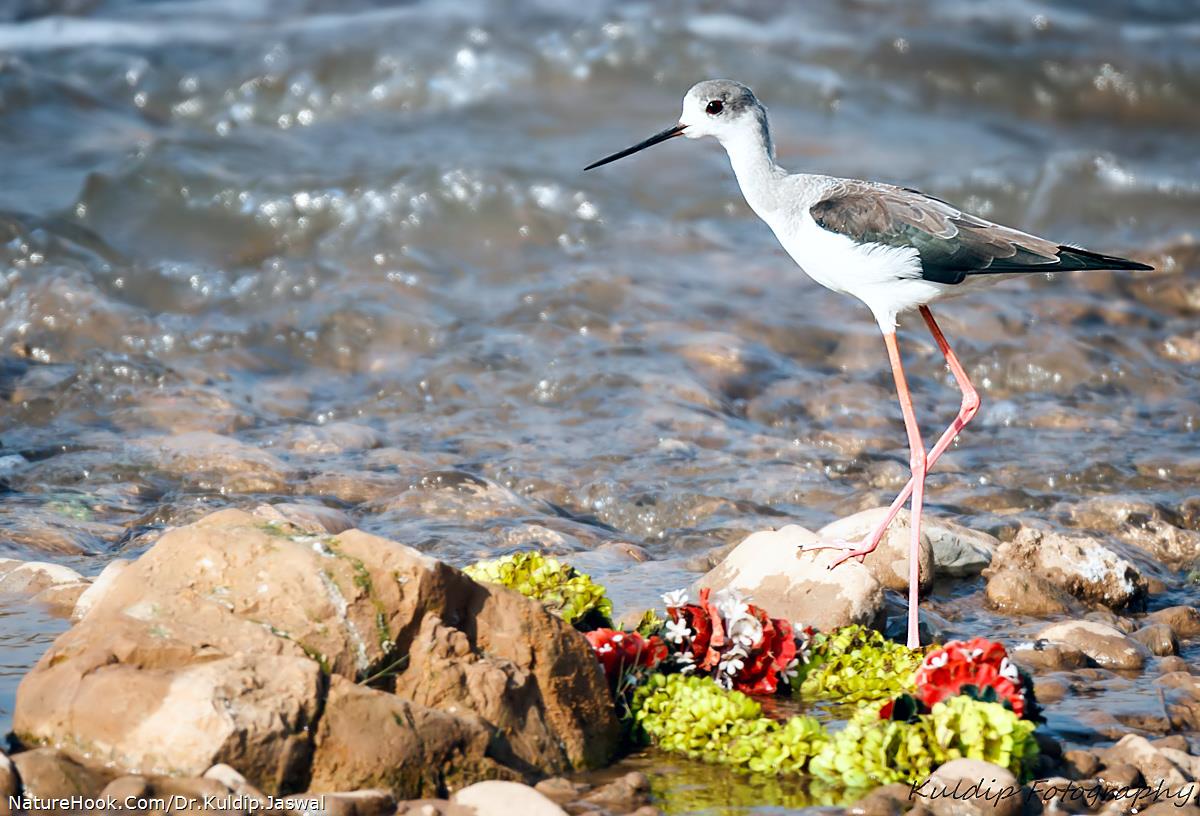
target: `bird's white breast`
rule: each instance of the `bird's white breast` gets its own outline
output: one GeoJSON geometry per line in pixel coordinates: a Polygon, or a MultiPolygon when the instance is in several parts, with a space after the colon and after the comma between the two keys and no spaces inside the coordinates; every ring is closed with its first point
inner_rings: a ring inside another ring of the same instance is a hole
{"type": "Polygon", "coordinates": [[[773,214],[764,218],[773,230],[783,247],[809,277],[826,288],[860,299],[871,309],[884,332],[894,330],[897,314],[937,299],[945,294],[946,285],[922,280],[918,252],[912,247],[894,247],[881,244],[860,244],[845,236],[819,227],[806,210],[799,216],[773,214]]]}

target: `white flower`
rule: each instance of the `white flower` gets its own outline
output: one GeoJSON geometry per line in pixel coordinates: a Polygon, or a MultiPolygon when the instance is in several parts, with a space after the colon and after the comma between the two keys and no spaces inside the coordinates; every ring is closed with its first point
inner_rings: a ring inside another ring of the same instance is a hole
{"type": "Polygon", "coordinates": [[[682,674],[690,674],[695,671],[695,660],[693,655],[689,652],[681,652],[674,655],[675,660],[679,667],[682,674]]]}
{"type": "Polygon", "coordinates": [[[723,688],[727,690],[732,689],[733,683],[732,678],[723,674],[719,674],[716,679],[716,682],[723,688]]]}
{"type": "Polygon", "coordinates": [[[715,597],[715,604],[722,616],[730,623],[748,616],[749,596],[743,596],[735,589],[726,589],[717,593],[715,597]]]}
{"type": "Polygon", "coordinates": [[[926,661],[928,668],[933,669],[941,668],[947,664],[948,660],[948,656],[944,651],[940,654],[937,654],[930,657],[926,661]]]}
{"type": "Polygon", "coordinates": [[[966,653],[967,659],[972,662],[974,661],[983,655],[984,649],[976,648],[966,653]]]}
{"type": "Polygon", "coordinates": [[[786,680],[790,681],[796,678],[799,674],[799,667],[801,662],[799,658],[793,658],[783,670],[783,676],[786,680]]]}
{"type": "Polygon", "coordinates": [[[688,626],[686,621],[681,619],[677,621],[671,620],[666,623],[664,636],[667,641],[677,644],[682,644],[692,636],[693,632],[688,626]]]}
{"type": "Polygon", "coordinates": [[[753,647],[761,641],[763,634],[763,627],[759,620],[751,616],[745,616],[734,619],[729,626],[729,636],[734,643],[748,649],[753,647]]]}
{"type": "Polygon", "coordinates": [[[1003,677],[1010,680],[1015,684],[1020,684],[1020,678],[1018,669],[1006,656],[1001,662],[999,670],[999,674],[1003,677]]]}
{"type": "Polygon", "coordinates": [[[677,608],[687,605],[689,597],[687,588],[662,594],[661,598],[666,608],[677,608]]]}
{"type": "Polygon", "coordinates": [[[600,654],[606,654],[614,650],[610,643],[603,643],[595,650],[600,654]]]}
{"type": "Polygon", "coordinates": [[[730,652],[726,653],[726,657],[720,662],[718,667],[720,671],[730,676],[737,674],[745,665],[743,658],[745,654],[739,654],[732,649],[730,652]]]}
{"type": "Polygon", "coordinates": [[[624,637],[623,633],[617,633],[611,636],[611,641],[615,643],[619,643],[623,641],[624,637]]]}

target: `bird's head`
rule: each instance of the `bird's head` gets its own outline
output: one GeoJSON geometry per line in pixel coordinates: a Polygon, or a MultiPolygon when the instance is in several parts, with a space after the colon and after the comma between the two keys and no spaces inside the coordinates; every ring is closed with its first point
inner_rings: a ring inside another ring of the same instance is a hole
{"type": "Polygon", "coordinates": [[[702,81],[693,86],[684,97],[683,108],[679,122],[684,128],[683,135],[691,139],[712,136],[723,142],[749,129],[757,129],[765,119],[765,110],[750,88],[736,81],[719,79],[702,81]]]}
{"type": "Polygon", "coordinates": [[[635,153],[672,138],[683,136],[692,139],[713,136],[728,147],[730,143],[744,137],[765,138],[769,147],[769,137],[767,129],[766,110],[747,86],[732,80],[719,79],[702,81],[693,86],[684,97],[682,113],[677,124],[631,147],[601,159],[585,168],[589,170],[635,153]]]}

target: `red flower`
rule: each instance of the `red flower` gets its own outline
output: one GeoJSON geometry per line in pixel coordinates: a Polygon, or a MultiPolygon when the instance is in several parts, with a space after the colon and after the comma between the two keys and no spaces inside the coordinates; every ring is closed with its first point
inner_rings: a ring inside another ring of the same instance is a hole
{"type": "Polygon", "coordinates": [[[615,686],[620,679],[626,672],[638,668],[652,669],[667,656],[667,649],[664,643],[656,636],[645,638],[637,632],[625,632],[602,628],[586,632],[585,635],[600,662],[611,685],[615,686]]]}
{"type": "Polygon", "coordinates": [[[976,693],[986,694],[988,689],[992,689],[999,700],[1007,702],[1018,717],[1023,716],[1026,708],[1024,690],[1018,670],[1009,660],[1003,645],[983,638],[976,638],[967,642],[953,641],[927,655],[916,674],[917,697],[925,705],[931,707],[938,702],[962,693],[967,686],[974,686],[976,693]]]}
{"type": "Polygon", "coordinates": [[[734,686],[737,690],[751,694],[772,694],[778,690],[778,678],[790,665],[796,656],[796,643],[791,624],[787,620],[770,618],[760,607],[749,605],[747,612],[761,624],[762,635],[758,643],[754,644],[743,668],[734,678],[734,686]]]}
{"type": "Polygon", "coordinates": [[[707,671],[716,667],[720,659],[722,649],[727,643],[722,618],[718,609],[709,601],[710,589],[700,589],[700,603],[668,609],[668,613],[674,621],[684,620],[694,633],[688,646],[697,667],[707,671]]]}

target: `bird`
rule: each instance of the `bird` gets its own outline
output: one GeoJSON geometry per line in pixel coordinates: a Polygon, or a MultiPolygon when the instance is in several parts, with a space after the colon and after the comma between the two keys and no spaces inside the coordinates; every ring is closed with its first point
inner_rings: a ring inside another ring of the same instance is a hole
{"type": "Polygon", "coordinates": [[[830,570],[855,557],[861,562],[875,551],[897,513],[911,499],[907,646],[920,648],[918,582],[921,523],[927,473],[980,410],[981,398],[933,315],[930,304],[971,291],[998,280],[1023,274],[1081,270],[1153,270],[1145,264],[1056,242],[977,217],[941,199],[913,189],[880,182],[785,171],[777,162],[766,109],[747,85],[727,78],[699,82],[686,93],[677,123],[647,139],[586,166],[585,172],[678,137],[693,139],[713,137],[724,147],[744,198],[755,214],[770,227],[785,251],[811,279],[830,290],[857,298],[871,311],[883,336],[907,435],[911,477],[882,520],[864,539],[854,542],[819,542],[805,549],[837,549],[843,554],[829,563],[830,570]],[[920,314],[962,394],[957,416],[927,452],[924,446],[896,339],[898,318],[915,310],[920,314]]]}

